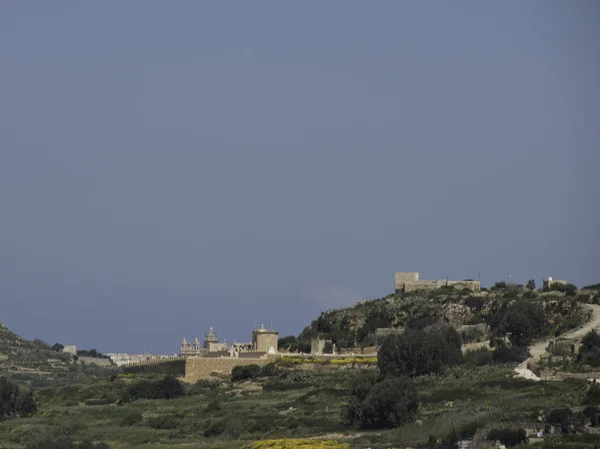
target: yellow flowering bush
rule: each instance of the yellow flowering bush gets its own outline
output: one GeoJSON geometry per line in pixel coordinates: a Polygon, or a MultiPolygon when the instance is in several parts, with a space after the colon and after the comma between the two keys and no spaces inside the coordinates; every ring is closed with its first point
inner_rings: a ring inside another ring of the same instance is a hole
{"type": "Polygon", "coordinates": [[[331,364],[336,365],[347,365],[352,364],[373,365],[377,364],[377,357],[353,357],[331,358],[295,357],[283,357],[280,363],[287,365],[312,364],[325,365],[331,364]]]}
{"type": "Polygon", "coordinates": [[[243,447],[242,449],[348,449],[350,444],[344,443],[340,443],[334,440],[295,439],[276,439],[272,440],[266,440],[256,441],[243,447]]]}

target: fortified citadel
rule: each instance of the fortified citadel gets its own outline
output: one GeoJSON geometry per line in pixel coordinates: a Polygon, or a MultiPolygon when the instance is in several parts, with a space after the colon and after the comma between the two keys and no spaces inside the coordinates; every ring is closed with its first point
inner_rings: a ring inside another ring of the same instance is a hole
{"type": "Polygon", "coordinates": [[[395,290],[396,294],[402,294],[421,289],[435,289],[447,286],[451,286],[460,289],[466,288],[475,292],[480,292],[480,281],[466,280],[461,281],[444,279],[442,280],[419,280],[419,272],[395,272],[395,290]]]}
{"type": "MultiPolygon", "coordinates": [[[[289,356],[278,351],[278,332],[271,329],[265,329],[264,325],[252,331],[250,342],[235,342],[230,345],[224,340],[220,342],[212,327],[206,332],[202,345],[197,337],[191,342],[184,337],[180,344],[179,354],[168,357],[160,357],[123,364],[127,370],[137,371],[146,369],[151,370],[153,366],[159,365],[176,367],[176,375],[188,381],[230,374],[234,366],[255,364],[261,366],[268,364],[278,358],[289,356]]],[[[395,272],[395,294],[403,294],[421,289],[437,289],[451,286],[460,289],[467,289],[475,293],[481,290],[480,281],[468,280],[419,280],[419,272],[395,272]]],[[[377,351],[377,347],[345,349],[339,352],[331,341],[316,338],[311,340],[311,354],[293,354],[294,357],[326,358],[331,356],[342,357],[373,357],[377,351]]],[[[380,337],[393,333],[401,333],[404,329],[377,329],[376,335],[380,337]]],[[[566,284],[566,281],[554,280],[550,277],[544,280],[544,285],[549,287],[553,284],[566,284]]]]}

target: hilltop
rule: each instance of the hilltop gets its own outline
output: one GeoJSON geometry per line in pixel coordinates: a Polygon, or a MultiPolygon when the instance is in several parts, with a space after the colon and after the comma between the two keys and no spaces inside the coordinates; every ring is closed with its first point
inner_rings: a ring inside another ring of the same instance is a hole
{"type": "Polygon", "coordinates": [[[71,382],[79,380],[83,380],[87,377],[99,375],[104,370],[94,365],[84,364],[78,357],[67,353],[63,353],[38,339],[32,341],[26,340],[10,330],[4,324],[0,322],[0,376],[6,376],[35,387],[43,386],[58,383],[71,382]]]}
{"type": "Polygon", "coordinates": [[[338,349],[376,345],[379,337],[389,330],[402,331],[406,328],[418,328],[439,321],[447,322],[459,331],[465,343],[496,337],[503,337],[505,333],[506,315],[511,304],[520,299],[525,303],[543,306],[544,324],[537,337],[558,335],[578,327],[590,318],[590,312],[583,304],[600,304],[600,292],[590,289],[578,291],[575,286],[557,286],[555,290],[527,288],[522,286],[497,283],[491,288],[475,293],[467,289],[457,289],[453,287],[445,287],[435,290],[419,290],[404,294],[390,294],[382,298],[362,301],[353,306],[324,312],[300,333],[297,347],[306,347],[312,338],[321,338],[332,341],[338,349]]]}

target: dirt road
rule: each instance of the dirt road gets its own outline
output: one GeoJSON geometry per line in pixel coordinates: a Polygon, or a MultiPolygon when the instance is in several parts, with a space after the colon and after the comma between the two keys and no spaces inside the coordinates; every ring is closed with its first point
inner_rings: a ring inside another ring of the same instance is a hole
{"type": "MultiPolygon", "coordinates": [[[[536,343],[530,347],[530,357],[519,365],[515,370],[517,376],[539,381],[541,378],[527,368],[529,362],[533,362],[543,355],[551,339],[547,339],[536,343]]],[[[592,319],[583,326],[579,328],[561,335],[560,338],[571,339],[582,337],[590,331],[594,329],[600,329],[600,306],[596,305],[586,304],[585,307],[592,311],[592,319]]]]}

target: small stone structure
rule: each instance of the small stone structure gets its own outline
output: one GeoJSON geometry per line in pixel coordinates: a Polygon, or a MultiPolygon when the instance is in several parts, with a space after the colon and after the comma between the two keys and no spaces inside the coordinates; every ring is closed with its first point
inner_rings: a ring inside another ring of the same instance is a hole
{"type": "Polygon", "coordinates": [[[543,287],[550,289],[553,284],[562,285],[566,285],[568,281],[564,280],[556,280],[551,277],[547,277],[549,278],[543,280],[543,287]]]}
{"type": "Polygon", "coordinates": [[[377,328],[375,331],[375,336],[378,342],[385,338],[391,335],[403,335],[406,329],[402,328],[377,328]]]}
{"type": "Polygon", "coordinates": [[[331,344],[332,349],[333,353],[336,353],[335,345],[333,345],[332,341],[319,338],[313,338],[315,339],[311,339],[311,354],[320,355],[325,354],[325,348],[327,344],[331,344]]]}
{"type": "Polygon", "coordinates": [[[271,330],[266,330],[262,324],[260,329],[256,330],[252,332],[252,347],[254,351],[258,352],[262,352],[266,353],[273,354],[277,353],[278,343],[278,332],[271,330]]]}
{"type": "Polygon", "coordinates": [[[466,288],[475,292],[480,292],[480,281],[468,280],[461,281],[442,279],[444,280],[419,280],[419,272],[395,272],[395,290],[396,294],[402,294],[421,289],[435,289],[447,286],[452,286],[459,289],[466,288]]]}
{"type": "Polygon", "coordinates": [[[63,353],[71,354],[73,355],[77,355],[77,349],[75,345],[65,345],[62,350],[63,353]]]}

